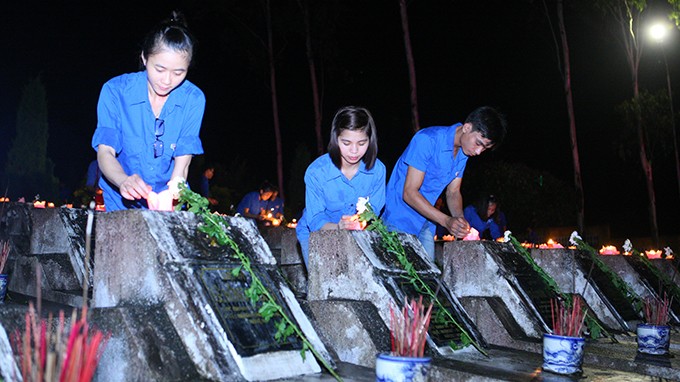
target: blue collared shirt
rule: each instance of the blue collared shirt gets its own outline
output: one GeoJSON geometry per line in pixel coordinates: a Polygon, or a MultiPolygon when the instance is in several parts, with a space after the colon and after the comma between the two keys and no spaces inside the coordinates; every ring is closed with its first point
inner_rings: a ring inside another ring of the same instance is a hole
{"type": "Polygon", "coordinates": [[[305,174],[305,208],[296,229],[299,242],[303,250],[303,254],[307,254],[309,234],[322,228],[325,223],[338,223],[343,215],[354,215],[356,211],[356,204],[359,197],[369,197],[369,202],[376,213],[380,212],[385,203],[385,189],[386,169],[383,163],[377,159],[373,168],[368,170],[363,162],[360,162],[360,168],[351,180],[347,179],[337,167],[333,164],[329,154],[324,154],[313,162],[308,168],[305,174]]]}
{"type": "MultiPolygon", "coordinates": [[[[386,203],[383,218],[388,226],[403,232],[418,235],[425,223],[426,219],[404,201],[403,196],[405,181],[409,165],[425,173],[422,185],[419,191],[433,206],[443,190],[456,178],[462,178],[468,157],[459,149],[454,159],[453,153],[456,128],[462,125],[458,123],[451,126],[436,126],[423,129],[417,132],[395,165],[386,189],[386,203]]],[[[430,230],[434,233],[434,224],[430,221],[430,230]]]]}
{"type": "MultiPolygon", "coordinates": [[[[92,146],[96,151],[100,143],[110,146],[117,152],[117,158],[127,175],[137,174],[157,192],[166,189],[174,168],[174,158],[178,156],[203,154],[203,150],[199,134],[205,106],[205,97],[202,91],[187,80],[170,93],[159,117],[165,124],[164,134],[158,137],[164,144],[163,154],[157,158],[154,157],[155,127],[155,117],[148,98],[147,73],[144,71],[134,73],[124,74],[110,80],[103,86],[97,107],[98,123],[92,139],[92,146]]],[[[122,198],[117,187],[107,181],[100,181],[100,186],[104,191],[104,198],[107,211],[134,208],[146,208],[146,200],[130,201],[122,198]]]]}
{"type": "Polygon", "coordinates": [[[256,215],[260,213],[262,209],[266,209],[266,201],[261,200],[259,191],[253,191],[246,194],[242,199],[237,206],[236,212],[242,215],[245,213],[245,209],[248,208],[248,213],[256,215]]]}

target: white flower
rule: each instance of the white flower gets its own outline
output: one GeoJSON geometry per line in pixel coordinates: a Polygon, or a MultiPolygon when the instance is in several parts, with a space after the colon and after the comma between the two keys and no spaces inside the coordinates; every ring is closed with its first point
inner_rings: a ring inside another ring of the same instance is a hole
{"type": "Polygon", "coordinates": [[[666,257],[672,256],[673,252],[671,248],[670,247],[666,247],[665,246],[664,251],[666,257]]]}
{"type": "Polygon", "coordinates": [[[577,246],[578,246],[578,243],[575,241],[578,240],[582,241],[582,238],[579,236],[577,231],[573,231],[569,239],[569,241],[572,245],[577,246]]]}
{"type": "Polygon", "coordinates": [[[626,239],[623,245],[623,248],[625,252],[631,252],[633,248],[631,241],[628,239],[626,239]]]}
{"type": "Polygon", "coordinates": [[[506,230],[504,233],[503,243],[504,242],[509,242],[510,240],[511,231],[510,230],[506,230]]]}
{"type": "Polygon", "coordinates": [[[178,176],[173,178],[166,184],[170,187],[168,188],[171,193],[173,197],[173,199],[179,199],[179,195],[180,191],[179,188],[179,184],[183,184],[187,181],[182,177],[178,176]]]}
{"type": "Polygon", "coordinates": [[[359,197],[356,205],[356,209],[358,214],[362,214],[367,208],[366,206],[369,202],[369,197],[363,198],[364,197],[359,197]]]}

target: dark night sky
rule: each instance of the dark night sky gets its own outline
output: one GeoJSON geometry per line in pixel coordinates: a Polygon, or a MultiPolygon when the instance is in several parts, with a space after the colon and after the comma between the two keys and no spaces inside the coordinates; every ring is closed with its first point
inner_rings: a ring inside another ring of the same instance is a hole
{"type": "MultiPolygon", "coordinates": [[[[0,70],[0,133],[7,138],[0,141],[0,166],[4,163],[15,128],[16,111],[22,88],[32,76],[40,74],[47,90],[50,134],[47,154],[56,164],[55,175],[74,187],[84,175],[88,162],[95,157],[89,143],[96,124],[96,104],[101,86],[111,77],[138,69],[139,42],[145,33],[173,9],[182,9],[200,45],[188,77],[206,93],[207,107],[201,134],[207,156],[223,165],[238,160],[250,164],[254,177],[276,179],[275,151],[267,73],[258,58],[263,55],[257,40],[240,26],[249,24],[263,37],[259,8],[245,0],[221,9],[214,5],[225,1],[63,2],[27,1],[4,4],[0,17],[0,39],[3,49],[0,70]],[[251,17],[235,9],[251,7],[251,17]]],[[[572,185],[572,176],[567,117],[554,46],[540,2],[496,0],[476,1],[413,0],[409,2],[410,27],[417,73],[421,126],[446,125],[461,121],[473,108],[487,103],[499,107],[509,116],[511,132],[500,150],[476,159],[518,162],[550,173],[572,185]]],[[[604,29],[602,19],[592,11],[566,9],[567,31],[571,46],[574,95],[588,224],[610,223],[614,234],[637,236],[647,234],[646,194],[638,162],[620,162],[613,145],[621,126],[613,107],[633,95],[623,50],[604,29]]],[[[324,22],[329,52],[323,60],[325,145],[331,116],[338,107],[352,103],[372,110],[379,130],[381,158],[390,169],[410,139],[409,89],[397,0],[348,0],[334,14],[334,21],[324,22]]],[[[313,119],[308,71],[301,35],[292,32],[275,34],[280,117],[286,169],[298,143],[314,149],[313,119]]],[[[672,223],[680,207],[672,161],[655,161],[660,232],[677,233],[680,227],[672,223]]],[[[660,49],[648,44],[641,66],[640,87],[654,90],[665,87],[665,74],[660,49]]],[[[277,0],[272,14],[276,24],[300,24],[295,1],[277,0]]],[[[672,73],[679,66],[680,51],[676,30],[667,52],[672,73]]],[[[680,70],[674,77],[674,87],[680,90],[680,70]]]]}

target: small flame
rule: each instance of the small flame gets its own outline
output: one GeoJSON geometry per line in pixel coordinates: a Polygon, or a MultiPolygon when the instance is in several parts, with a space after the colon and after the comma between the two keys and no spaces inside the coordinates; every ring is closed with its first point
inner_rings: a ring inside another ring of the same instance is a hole
{"type": "Polygon", "coordinates": [[[44,209],[46,205],[46,202],[44,201],[34,201],[33,205],[35,209],[36,208],[42,208],[44,209]]]}
{"type": "Polygon", "coordinates": [[[620,253],[616,246],[610,245],[606,246],[602,246],[602,247],[599,251],[600,254],[603,255],[619,255],[620,253]]]}
{"type": "Polygon", "coordinates": [[[556,242],[552,239],[548,239],[548,240],[546,243],[538,245],[539,249],[559,249],[564,248],[561,244],[556,242]]]}
{"type": "Polygon", "coordinates": [[[661,258],[662,251],[660,250],[655,250],[651,249],[653,250],[646,250],[645,253],[648,259],[661,259],[662,257],[661,258]]]}
{"type": "Polygon", "coordinates": [[[10,202],[10,199],[7,197],[0,197],[0,202],[10,202]]]}

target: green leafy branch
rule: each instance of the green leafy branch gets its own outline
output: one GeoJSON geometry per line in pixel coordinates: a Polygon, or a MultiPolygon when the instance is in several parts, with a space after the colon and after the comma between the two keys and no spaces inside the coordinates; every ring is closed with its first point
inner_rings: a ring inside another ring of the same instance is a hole
{"type": "Polygon", "coordinates": [[[359,220],[368,224],[367,230],[373,231],[377,233],[381,236],[381,244],[383,248],[387,253],[395,256],[407,274],[406,278],[418,293],[428,296],[437,308],[437,312],[434,318],[436,323],[441,325],[452,324],[461,332],[461,345],[457,344],[453,341],[450,341],[449,345],[452,349],[457,350],[472,345],[481,353],[488,356],[488,353],[476,342],[472,338],[469,334],[454,318],[447,308],[441,303],[437,297],[438,291],[433,291],[417,272],[414,266],[408,259],[397,232],[389,231],[383,221],[375,214],[370,203],[366,203],[366,210],[359,214],[359,220]]]}
{"type": "Polygon", "coordinates": [[[235,277],[242,273],[251,279],[250,287],[245,290],[245,294],[253,305],[259,302],[262,304],[258,312],[266,323],[278,316],[279,320],[275,324],[276,330],[275,339],[280,342],[287,340],[290,336],[295,335],[301,340],[303,345],[300,354],[304,361],[306,357],[306,351],[310,350],[315,357],[329,372],[337,381],[343,380],[313,346],[299,328],[285,312],[283,308],[267,289],[253,270],[250,258],[243,253],[236,242],[227,234],[228,224],[224,217],[218,214],[213,214],[209,209],[209,203],[207,199],[187,188],[183,183],[179,185],[180,192],[179,203],[175,210],[180,210],[185,203],[188,210],[203,219],[203,223],[198,225],[198,230],[209,237],[212,245],[222,246],[227,245],[231,248],[240,261],[240,265],[232,269],[231,273],[235,277]]]}

